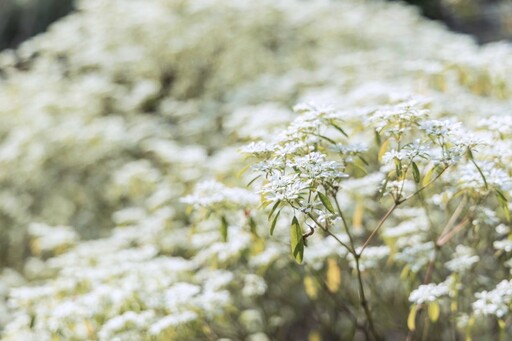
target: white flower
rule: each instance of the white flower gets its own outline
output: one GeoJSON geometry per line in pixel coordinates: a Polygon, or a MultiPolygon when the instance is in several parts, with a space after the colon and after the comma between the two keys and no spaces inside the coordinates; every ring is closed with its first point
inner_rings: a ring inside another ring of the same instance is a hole
{"type": "Polygon", "coordinates": [[[181,202],[198,207],[212,208],[219,205],[239,207],[246,207],[255,205],[259,200],[257,195],[247,190],[240,188],[229,188],[218,182],[213,180],[205,181],[198,183],[193,194],[182,198],[181,202]]]}
{"type": "Polygon", "coordinates": [[[510,310],[510,305],[512,302],[512,281],[502,280],[496,287],[496,288],[490,291],[483,291],[475,294],[476,300],[472,305],[475,314],[480,315],[494,315],[499,318],[506,316],[510,310]]]}
{"type": "Polygon", "coordinates": [[[445,296],[448,296],[450,292],[449,283],[445,282],[441,282],[443,283],[435,284],[433,283],[421,285],[416,289],[409,294],[409,301],[415,304],[419,304],[428,303],[434,302],[445,296]]]}
{"type": "Polygon", "coordinates": [[[476,263],[480,260],[479,256],[474,254],[474,250],[468,247],[462,245],[458,245],[453,255],[451,260],[445,263],[445,266],[450,270],[454,272],[463,272],[468,270],[476,263]]]}

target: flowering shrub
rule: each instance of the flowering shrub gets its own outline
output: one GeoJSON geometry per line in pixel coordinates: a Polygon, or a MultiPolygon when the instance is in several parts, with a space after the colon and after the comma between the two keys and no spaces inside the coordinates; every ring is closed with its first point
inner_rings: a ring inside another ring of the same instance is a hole
{"type": "Polygon", "coordinates": [[[424,338],[445,339],[464,336],[490,339],[510,335],[510,253],[511,141],[511,47],[504,44],[476,47],[468,37],[452,35],[434,23],[423,21],[410,7],[373,1],[190,1],[164,0],[108,2],[89,0],[79,4],[80,10],[14,51],[0,53],[0,183],[0,258],[5,267],[0,274],[0,331],[4,340],[87,339],[100,340],[283,339],[424,338]]]}

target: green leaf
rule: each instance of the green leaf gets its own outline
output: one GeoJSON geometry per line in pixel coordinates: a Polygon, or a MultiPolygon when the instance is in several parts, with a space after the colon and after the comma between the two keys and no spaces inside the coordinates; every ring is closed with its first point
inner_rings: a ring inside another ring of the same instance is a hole
{"type": "Polygon", "coordinates": [[[407,325],[409,329],[409,330],[414,331],[416,326],[415,321],[416,319],[417,307],[416,305],[412,305],[407,319],[407,325]]]}
{"type": "Polygon", "coordinates": [[[485,189],[488,189],[488,184],[485,176],[480,168],[477,164],[472,158],[471,160],[472,162],[477,169],[481,176],[483,180],[485,187],[485,189]]]}
{"type": "Polygon", "coordinates": [[[412,162],[412,168],[414,180],[417,184],[420,182],[420,172],[417,165],[413,160],[412,162]]]}
{"type": "Polygon", "coordinates": [[[302,236],[302,231],[298,221],[294,215],[291,225],[290,231],[291,247],[292,255],[296,262],[300,264],[302,263],[303,259],[304,248],[304,244],[302,236]]]}
{"type": "Polygon", "coordinates": [[[378,146],[382,145],[381,144],[381,138],[379,133],[376,129],[375,131],[375,141],[378,146]]]}
{"type": "Polygon", "coordinates": [[[348,136],[344,130],[340,127],[334,123],[332,122],[331,121],[331,125],[343,135],[346,137],[348,137],[348,136]]]}
{"type": "Polygon", "coordinates": [[[437,322],[438,318],[439,320],[440,311],[440,307],[438,302],[431,302],[428,306],[428,313],[429,319],[433,322],[437,322]]]}
{"type": "Polygon", "coordinates": [[[495,189],[496,193],[496,196],[501,208],[503,209],[505,217],[508,222],[510,222],[511,218],[510,212],[508,206],[508,200],[504,194],[499,189],[495,189]]]}
{"type": "Polygon", "coordinates": [[[387,187],[387,185],[389,181],[389,177],[387,176],[386,176],[385,180],[381,188],[380,187],[380,192],[378,196],[379,201],[382,197],[383,197],[387,187]]]}
{"type": "Polygon", "coordinates": [[[251,166],[250,164],[245,166],[237,173],[237,178],[240,178],[251,166]]]}
{"type": "Polygon", "coordinates": [[[382,158],[384,154],[387,150],[387,148],[390,142],[389,138],[388,140],[384,141],[381,146],[378,153],[378,161],[381,162],[382,162],[382,158]]]}
{"type": "Polygon", "coordinates": [[[227,242],[228,238],[228,222],[225,216],[221,216],[221,235],[223,239],[224,242],[227,242]]]}
{"type": "Polygon", "coordinates": [[[359,155],[358,154],[358,158],[367,166],[369,166],[369,163],[368,162],[363,156],[359,155]]]}
{"type": "Polygon", "coordinates": [[[259,175],[257,176],[250,181],[247,185],[248,188],[254,181],[255,181],[263,175],[259,175]]]}
{"type": "Polygon", "coordinates": [[[330,138],[323,135],[316,135],[319,137],[324,139],[334,145],[338,144],[333,140],[330,138]]]}
{"type": "Polygon", "coordinates": [[[268,220],[270,220],[273,214],[278,207],[281,202],[281,200],[278,200],[274,205],[272,208],[270,214],[269,212],[268,220]]]}
{"type": "Polygon", "coordinates": [[[470,148],[468,146],[467,150],[467,154],[468,158],[474,165],[476,167],[482,178],[486,189],[488,189],[488,184],[486,179],[485,176],[480,168],[474,160],[474,157],[472,152],[470,148]]]}
{"type": "Polygon", "coordinates": [[[257,231],[257,226],[255,221],[252,216],[251,218],[250,216],[249,221],[250,231],[253,235],[257,237],[258,236],[257,231]]]}
{"type": "Polygon", "coordinates": [[[323,204],[331,213],[335,214],[335,211],[330,201],[326,195],[321,192],[318,192],[318,195],[323,204]]]}
{"type": "Polygon", "coordinates": [[[274,232],[274,228],[275,229],[278,218],[281,212],[282,211],[278,211],[278,212],[274,218],[271,225],[270,231],[270,235],[272,236],[274,232]]]}
{"type": "Polygon", "coordinates": [[[422,181],[422,186],[427,186],[430,182],[432,178],[434,172],[437,167],[438,166],[434,166],[426,172],[422,181]]]}
{"type": "Polygon", "coordinates": [[[467,151],[467,153],[469,160],[474,160],[474,157],[472,152],[470,148],[468,148],[467,151]]]}
{"type": "Polygon", "coordinates": [[[395,158],[394,161],[395,165],[395,169],[396,173],[398,179],[400,179],[402,175],[402,165],[401,160],[399,160],[395,158]]]}

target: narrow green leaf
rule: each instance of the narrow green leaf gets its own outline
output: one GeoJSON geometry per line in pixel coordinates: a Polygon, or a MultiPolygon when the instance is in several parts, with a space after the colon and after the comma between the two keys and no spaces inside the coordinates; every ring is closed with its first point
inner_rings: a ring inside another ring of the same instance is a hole
{"type": "Polygon", "coordinates": [[[338,144],[333,140],[330,138],[323,135],[316,135],[319,137],[324,139],[334,145],[338,144]]]}
{"type": "Polygon", "coordinates": [[[417,183],[421,182],[420,181],[420,172],[417,165],[413,160],[412,163],[412,168],[414,180],[417,183]]]}
{"type": "Polygon", "coordinates": [[[326,195],[321,192],[318,192],[318,195],[322,203],[331,213],[335,214],[335,211],[330,201],[326,195]]]}
{"type": "Polygon", "coordinates": [[[368,172],[364,166],[364,163],[356,159],[352,164],[355,168],[359,169],[364,175],[368,175],[368,172]]]}
{"type": "Polygon", "coordinates": [[[379,199],[379,200],[384,196],[387,186],[387,185],[389,181],[389,177],[387,175],[385,179],[385,180],[381,188],[380,187],[380,192],[378,197],[379,199]]]}
{"type": "Polygon", "coordinates": [[[223,239],[224,242],[227,242],[228,238],[228,222],[225,216],[221,216],[221,235],[223,239]]]}
{"type": "Polygon", "coordinates": [[[394,158],[395,168],[396,174],[398,179],[400,179],[402,175],[402,167],[401,160],[395,159],[394,158]]]}
{"type": "Polygon", "coordinates": [[[501,208],[503,209],[506,220],[509,222],[511,221],[511,217],[510,212],[508,206],[508,200],[504,194],[504,193],[499,190],[500,189],[495,189],[496,193],[496,196],[501,208]]]}
{"type": "Polygon", "coordinates": [[[274,218],[271,225],[270,231],[270,235],[272,236],[274,232],[278,218],[281,212],[282,211],[278,211],[278,212],[274,218]]]}
{"type": "Polygon", "coordinates": [[[247,185],[247,187],[251,186],[252,183],[262,176],[263,175],[259,175],[257,176],[250,181],[247,185]]]}
{"type": "Polygon", "coordinates": [[[382,162],[382,158],[384,154],[387,150],[387,148],[389,144],[389,139],[385,141],[384,141],[381,146],[378,153],[378,161],[381,162],[382,162]]]}
{"type": "Polygon", "coordinates": [[[268,216],[268,220],[270,220],[275,211],[278,207],[281,202],[281,200],[278,200],[274,205],[271,210],[268,216]]]}
{"type": "Polygon", "coordinates": [[[333,122],[331,122],[331,125],[343,135],[346,137],[348,137],[348,136],[344,130],[333,122]]]}
{"type": "Polygon", "coordinates": [[[368,162],[363,156],[359,155],[358,154],[358,158],[367,166],[369,166],[369,163],[368,162]]]}
{"type": "Polygon", "coordinates": [[[250,164],[245,166],[237,173],[237,178],[240,178],[251,166],[250,164]]]}
{"type": "Polygon", "coordinates": [[[250,216],[249,221],[250,231],[253,235],[257,237],[258,236],[257,231],[257,226],[255,221],[252,216],[251,218],[250,216]]]}
{"type": "Polygon", "coordinates": [[[290,232],[291,246],[292,255],[297,263],[301,264],[303,260],[304,246],[302,235],[302,231],[300,227],[299,223],[295,215],[291,224],[290,232]]]}
{"type": "Polygon", "coordinates": [[[474,160],[473,154],[470,148],[468,148],[467,151],[467,153],[469,160],[474,160]]]}
{"type": "Polygon", "coordinates": [[[379,133],[376,129],[375,132],[375,141],[378,147],[379,146],[381,145],[381,138],[379,133]]]}
{"type": "Polygon", "coordinates": [[[434,166],[426,172],[422,181],[422,186],[427,186],[430,182],[432,178],[434,172],[436,168],[436,166],[434,166]]]}
{"type": "Polygon", "coordinates": [[[488,189],[488,184],[485,176],[480,168],[477,164],[472,158],[471,160],[472,162],[477,169],[481,176],[483,180],[485,187],[485,189],[488,189]]]}

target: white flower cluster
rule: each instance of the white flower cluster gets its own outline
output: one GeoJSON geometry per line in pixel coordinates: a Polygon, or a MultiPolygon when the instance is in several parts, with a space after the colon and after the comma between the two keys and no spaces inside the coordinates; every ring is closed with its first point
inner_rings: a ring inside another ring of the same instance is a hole
{"type": "Polygon", "coordinates": [[[477,299],[472,305],[474,312],[478,315],[494,315],[499,318],[503,318],[509,314],[512,301],[512,281],[508,280],[504,280],[497,285],[496,288],[490,291],[484,291],[476,293],[475,295],[477,299]]]}
{"type": "Polygon", "coordinates": [[[232,206],[240,208],[244,208],[254,206],[260,201],[257,195],[247,190],[239,188],[229,188],[214,180],[204,181],[205,182],[198,183],[193,194],[184,197],[180,200],[185,204],[192,205],[197,208],[203,207],[204,208],[214,209],[224,205],[229,207],[232,206]]]}
{"type": "Polygon", "coordinates": [[[450,277],[447,281],[437,284],[432,283],[420,285],[417,289],[413,290],[409,296],[409,301],[415,304],[420,304],[429,303],[437,301],[441,298],[449,295],[451,291],[450,287],[451,283],[450,277]]]}
{"type": "Polygon", "coordinates": [[[463,272],[469,270],[476,263],[480,260],[479,256],[474,254],[474,249],[461,245],[457,245],[456,250],[453,255],[453,258],[449,261],[444,264],[450,271],[457,272],[463,272]]]}

